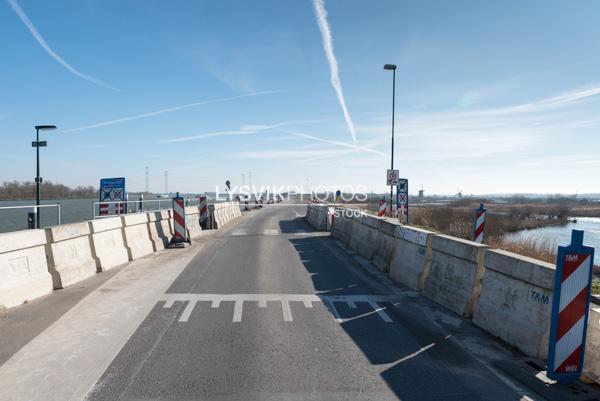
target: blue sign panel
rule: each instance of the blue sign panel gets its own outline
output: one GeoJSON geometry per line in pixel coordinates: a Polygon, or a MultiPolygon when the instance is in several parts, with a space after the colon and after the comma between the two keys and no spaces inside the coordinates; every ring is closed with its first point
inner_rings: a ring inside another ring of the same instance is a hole
{"type": "Polygon", "coordinates": [[[120,201],[125,201],[125,178],[121,177],[122,178],[105,178],[100,180],[100,188],[99,199],[101,202],[120,201]]]}
{"type": "Polygon", "coordinates": [[[397,182],[397,210],[399,219],[402,224],[403,216],[406,216],[405,220],[407,225],[409,222],[409,211],[408,179],[403,178],[399,178],[397,182]]]}
{"type": "Polygon", "coordinates": [[[592,268],[594,257],[594,248],[583,245],[583,231],[573,229],[571,243],[567,246],[559,246],[558,251],[554,285],[548,357],[547,377],[561,382],[574,380],[579,377],[581,373],[584,359],[592,278],[592,268]]]}

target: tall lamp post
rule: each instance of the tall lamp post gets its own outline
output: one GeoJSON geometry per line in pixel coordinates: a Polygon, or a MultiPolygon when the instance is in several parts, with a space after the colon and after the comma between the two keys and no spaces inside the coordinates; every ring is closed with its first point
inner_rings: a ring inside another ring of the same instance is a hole
{"type": "MultiPolygon", "coordinates": [[[[36,141],[32,141],[32,147],[36,147],[36,175],[35,179],[36,187],[36,206],[40,206],[41,196],[41,188],[42,178],[40,175],[40,158],[39,147],[47,147],[47,142],[39,140],[39,131],[52,130],[57,128],[53,125],[35,125],[36,133],[36,141]]],[[[36,228],[40,228],[41,225],[40,212],[39,208],[36,207],[36,228]]]]}
{"type": "MultiPolygon", "coordinates": [[[[393,73],[393,85],[392,108],[392,125],[391,148],[391,170],[395,169],[394,168],[394,124],[395,120],[394,116],[395,110],[395,79],[396,65],[390,64],[385,64],[383,68],[386,70],[391,70],[393,73]]],[[[390,189],[390,214],[393,214],[393,184],[390,189]]]]}

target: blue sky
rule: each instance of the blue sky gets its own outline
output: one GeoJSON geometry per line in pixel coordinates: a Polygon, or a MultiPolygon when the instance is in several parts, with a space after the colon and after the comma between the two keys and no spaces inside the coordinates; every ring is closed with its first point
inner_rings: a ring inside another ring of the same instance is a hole
{"type": "Polygon", "coordinates": [[[144,190],[144,167],[149,166],[151,191],[163,191],[164,170],[169,170],[169,189],[190,192],[210,191],[228,179],[238,186],[249,171],[254,185],[301,185],[337,187],[363,186],[367,190],[384,191],[390,144],[391,74],[381,68],[386,63],[397,63],[396,132],[396,167],[410,180],[412,193],[423,185],[427,193],[489,193],[528,192],[549,193],[600,192],[595,180],[600,172],[600,46],[599,1],[490,1],[396,1],[310,0],[236,1],[80,0],[62,1],[0,0],[1,61],[0,66],[0,181],[34,179],[35,154],[30,145],[36,124],[56,124],[60,129],[43,135],[50,145],[42,151],[43,179],[71,185],[97,185],[101,177],[126,176],[129,191],[144,190]]]}

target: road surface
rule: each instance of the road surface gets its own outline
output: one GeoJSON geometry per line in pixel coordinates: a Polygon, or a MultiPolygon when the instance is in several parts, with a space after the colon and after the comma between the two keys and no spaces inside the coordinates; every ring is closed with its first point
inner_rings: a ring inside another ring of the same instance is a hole
{"type": "MultiPolygon", "coordinates": [[[[0,369],[0,380],[21,381],[0,395],[17,400],[16,394],[42,395],[38,399],[75,399],[84,393],[89,401],[114,400],[427,400],[522,400],[524,392],[492,368],[485,357],[501,346],[467,322],[405,288],[394,285],[370,265],[326,233],[316,232],[303,223],[304,206],[272,205],[250,213],[214,235],[201,239],[190,260],[181,260],[181,268],[161,271],[168,263],[153,268],[147,261],[125,268],[83,300],[18,353],[0,369]],[[44,379],[33,384],[27,365],[35,354],[58,376],[44,390],[44,379]],[[60,361],[46,357],[46,349],[59,347],[64,353],[60,361]],[[56,339],[76,326],[82,332],[59,344],[56,339]],[[117,282],[127,276],[134,284],[117,282]],[[96,322],[75,323],[80,318],[96,322]],[[96,293],[105,297],[95,301],[96,293]]],[[[152,262],[167,261],[192,250],[168,250],[152,262]]]]}

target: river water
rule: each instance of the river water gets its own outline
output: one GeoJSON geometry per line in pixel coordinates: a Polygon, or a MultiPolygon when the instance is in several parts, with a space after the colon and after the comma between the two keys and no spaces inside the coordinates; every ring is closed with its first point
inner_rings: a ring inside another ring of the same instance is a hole
{"type": "MultiPolygon", "coordinates": [[[[93,219],[92,204],[98,199],[64,199],[60,200],[43,200],[41,204],[51,205],[60,204],[61,220],[61,224],[64,224],[89,220],[93,219]]],[[[33,210],[31,208],[13,209],[2,209],[2,207],[13,206],[29,206],[35,203],[31,201],[0,201],[0,232],[7,232],[27,229],[27,213],[33,210]]],[[[58,224],[57,207],[45,207],[39,209],[41,214],[41,226],[46,227],[58,224]]],[[[144,203],[144,210],[155,210],[159,208],[170,208],[172,202],[171,199],[165,198],[160,199],[160,205],[155,197],[151,202],[144,203]]],[[[137,211],[137,202],[130,200],[128,209],[133,212],[137,211]]],[[[96,205],[96,215],[99,213],[96,205]]],[[[146,200],[153,199],[147,197],[146,200]]]]}
{"type": "Polygon", "coordinates": [[[584,245],[596,247],[594,264],[600,264],[600,218],[594,217],[575,217],[578,223],[569,223],[563,226],[553,226],[521,231],[507,235],[506,238],[510,241],[533,240],[541,244],[554,246],[561,245],[569,245],[571,237],[571,231],[575,229],[584,231],[584,245]]]}

